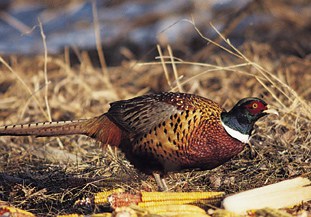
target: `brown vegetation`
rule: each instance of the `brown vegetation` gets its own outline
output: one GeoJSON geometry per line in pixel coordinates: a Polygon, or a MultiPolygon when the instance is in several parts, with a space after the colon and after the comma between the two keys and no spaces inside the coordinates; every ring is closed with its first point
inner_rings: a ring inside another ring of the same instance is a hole
{"type": "MultiPolygon", "coordinates": [[[[163,54],[154,62],[143,63],[136,59],[132,59],[121,62],[119,66],[104,69],[93,64],[87,52],[80,51],[77,55],[80,61],[76,64],[70,63],[69,52],[56,56],[19,57],[13,56],[0,59],[0,125],[35,122],[48,120],[50,112],[52,120],[68,120],[92,117],[105,112],[109,107],[109,102],[128,98],[149,92],[170,91],[181,91],[198,94],[214,100],[229,110],[241,97],[256,96],[262,97],[279,111],[280,116],[263,118],[258,122],[249,146],[245,148],[244,152],[224,165],[210,171],[197,171],[169,174],[166,178],[170,191],[224,191],[228,194],[265,185],[301,175],[311,178],[311,92],[310,53],[298,56],[291,46],[295,43],[296,39],[287,40],[288,45],[274,46],[273,40],[265,42],[245,42],[238,50],[234,47],[219,34],[221,45],[211,40],[207,46],[208,57],[197,56],[200,61],[176,58],[166,47],[161,47],[163,54]],[[162,69],[164,62],[168,71],[162,69]],[[46,74],[44,67],[47,63],[46,74]]],[[[153,179],[135,170],[118,150],[111,149],[101,150],[99,145],[94,140],[81,136],[69,136],[60,138],[0,137],[0,200],[7,201],[16,206],[40,215],[54,215],[59,213],[94,212],[94,207],[82,207],[73,206],[76,200],[86,197],[92,197],[93,193],[106,189],[121,187],[129,191],[156,191],[157,187],[153,179]]],[[[284,26],[290,31],[290,26],[285,24],[295,22],[294,15],[288,17],[275,11],[284,21],[284,26]]],[[[298,31],[308,35],[310,30],[301,27],[298,31]]],[[[306,210],[310,210],[310,203],[301,207],[306,210]]],[[[299,19],[300,27],[305,24],[299,19]]],[[[205,27],[213,30],[213,25],[205,27]]]]}

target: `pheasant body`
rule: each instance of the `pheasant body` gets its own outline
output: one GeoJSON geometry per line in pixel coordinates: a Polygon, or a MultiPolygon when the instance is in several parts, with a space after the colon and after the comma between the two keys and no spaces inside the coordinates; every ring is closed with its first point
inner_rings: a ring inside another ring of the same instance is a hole
{"type": "Polygon", "coordinates": [[[23,135],[52,136],[76,134],[84,134],[109,145],[118,146],[125,153],[127,158],[138,168],[147,173],[158,171],[175,171],[194,168],[205,169],[211,169],[222,164],[243,150],[245,140],[240,140],[241,135],[248,138],[254,123],[268,111],[266,103],[258,98],[246,98],[240,101],[231,111],[227,112],[216,103],[208,99],[196,95],[181,93],[160,93],[137,97],[129,100],[123,100],[111,103],[111,108],[101,116],[85,120],[71,122],[22,125],[7,126],[0,128],[0,135],[23,135]]]}
{"type": "MultiPolygon", "coordinates": [[[[144,118],[140,117],[142,122],[151,117],[158,117],[158,113],[172,111],[161,118],[157,118],[158,121],[151,127],[145,129],[141,129],[140,133],[135,135],[128,151],[126,147],[122,148],[135,165],[146,172],[157,170],[171,171],[175,171],[192,168],[211,169],[223,163],[243,149],[243,144],[231,137],[220,138],[227,134],[221,126],[220,115],[223,110],[219,105],[212,101],[204,98],[188,94],[165,93],[151,99],[140,99],[140,102],[146,100],[150,109],[148,116],[144,118]],[[166,110],[160,109],[157,113],[153,103],[162,108],[167,106],[166,110]],[[149,167],[140,168],[145,165],[149,167]],[[226,146],[226,150],[221,148],[226,146]]],[[[134,122],[139,125],[136,114],[130,122],[128,118],[125,123],[130,123],[134,122]]],[[[114,106],[119,106],[112,104],[112,108],[108,111],[108,115],[115,110],[114,106]]],[[[126,107],[128,107],[128,103],[119,102],[126,107]]],[[[136,111],[138,115],[141,113],[136,111]]],[[[144,111],[147,108],[143,107],[144,111]]],[[[134,129],[137,133],[137,128],[134,129]]]]}

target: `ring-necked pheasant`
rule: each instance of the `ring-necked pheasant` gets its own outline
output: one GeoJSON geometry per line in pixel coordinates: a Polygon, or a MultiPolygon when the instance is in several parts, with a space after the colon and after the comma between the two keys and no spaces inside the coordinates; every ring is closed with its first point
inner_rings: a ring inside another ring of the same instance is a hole
{"type": "Polygon", "coordinates": [[[228,113],[216,103],[211,100],[191,94],[165,92],[157,94],[146,95],[127,100],[123,100],[112,103],[108,112],[94,118],[83,120],[59,122],[45,122],[41,123],[4,126],[0,128],[0,135],[24,136],[28,135],[43,136],[56,136],[78,134],[83,134],[110,145],[119,147],[125,153],[127,158],[138,168],[147,173],[158,171],[176,171],[193,168],[206,169],[212,169],[224,163],[244,149],[244,143],[248,142],[254,123],[261,117],[268,113],[276,113],[275,110],[268,109],[267,103],[258,98],[245,98],[240,100],[228,113]]]}

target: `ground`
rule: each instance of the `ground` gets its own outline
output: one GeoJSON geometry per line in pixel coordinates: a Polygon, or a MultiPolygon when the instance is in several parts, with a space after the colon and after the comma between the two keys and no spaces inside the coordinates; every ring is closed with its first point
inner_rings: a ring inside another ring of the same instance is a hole
{"type": "MultiPolygon", "coordinates": [[[[170,191],[224,191],[229,194],[258,187],[299,176],[311,177],[311,97],[310,48],[306,40],[310,35],[309,19],[288,17],[284,15],[281,19],[282,28],[267,26],[249,32],[250,35],[258,33],[254,40],[246,40],[237,48],[222,39],[223,32],[210,42],[198,33],[197,43],[202,44],[201,49],[187,55],[170,53],[166,46],[162,46],[163,58],[155,60],[125,59],[116,66],[101,66],[93,62],[88,52],[80,51],[76,54],[79,60],[72,63],[69,52],[51,56],[38,55],[30,57],[22,56],[5,56],[1,58],[0,72],[0,125],[47,121],[51,115],[52,120],[68,120],[93,117],[104,113],[109,107],[109,103],[121,99],[126,99],[149,92],[172,91],[180,91],[197,94],[214,100],[228,110],[240,99],[249,96],[261,97],[279,111],[279,117],[270,116],[260,119],[256,125],[250,143],[245,148],[243,152],[225,164],[210,171],[194,171],[169,174],[165,177],[170,191]],[[161,65],[166,62],[167,72],[161,65]],[[177,57],[172,63],[170,56],[177,57]],[[259,41],[260,35],[265,39],[259,41]],[[269,32],[269,35],[259,31],[269,32]],[[176,66],[175,72],[172,65],[176,66]]],[[[139,172],[130,164],[118,150],[110,147],[102,148],[98,142],[83,136],[67,136],[56,138],[12,137],[0,137],[0,200],[7,201],[13,205],[42,216],[76,212],[88,213],[94,210],[73,206],[76,200],[88,197],[101,190],[122,187],[129,191],[136,192],[141,190],[157,191],[153,178],[139,172]]],[[[301,208],[311,211],[311,205],[307,203],[301,208]]],[[[206,24],[206,28],[215,31],[212,25],[206,24]]]]}

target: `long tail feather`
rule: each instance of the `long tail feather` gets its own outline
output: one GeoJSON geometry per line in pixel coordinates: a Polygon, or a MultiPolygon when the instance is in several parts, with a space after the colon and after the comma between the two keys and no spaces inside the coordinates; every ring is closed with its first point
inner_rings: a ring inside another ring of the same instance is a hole
{"type": "Polygon", "coordinates": [[[79,134],[88,136],[93,138],[105,144],[109,144],[113,146],[119,146],[123,137],[123,131],[106,116],[106,114],[93,118],[89,119],[85,119],[70,121],[66,121],[46,122],[26,124],[20,124],[0,127],[0,136],[31,136],[43,137],[58,136],[79,134]]]}
{"type": "Polygon", "coordinates": [[[26,124],[21,124],[5,126],[0,127],[0,136],[10,135],[13,136],[26,136],[30,135],[46,137],[47,136],[59,136],[66,135],[83,134],[87,134],[87,130],[86,127],[85,127],[89,120],[85,119],[85,120],[66,121],[46,122],[26,124]]]}

